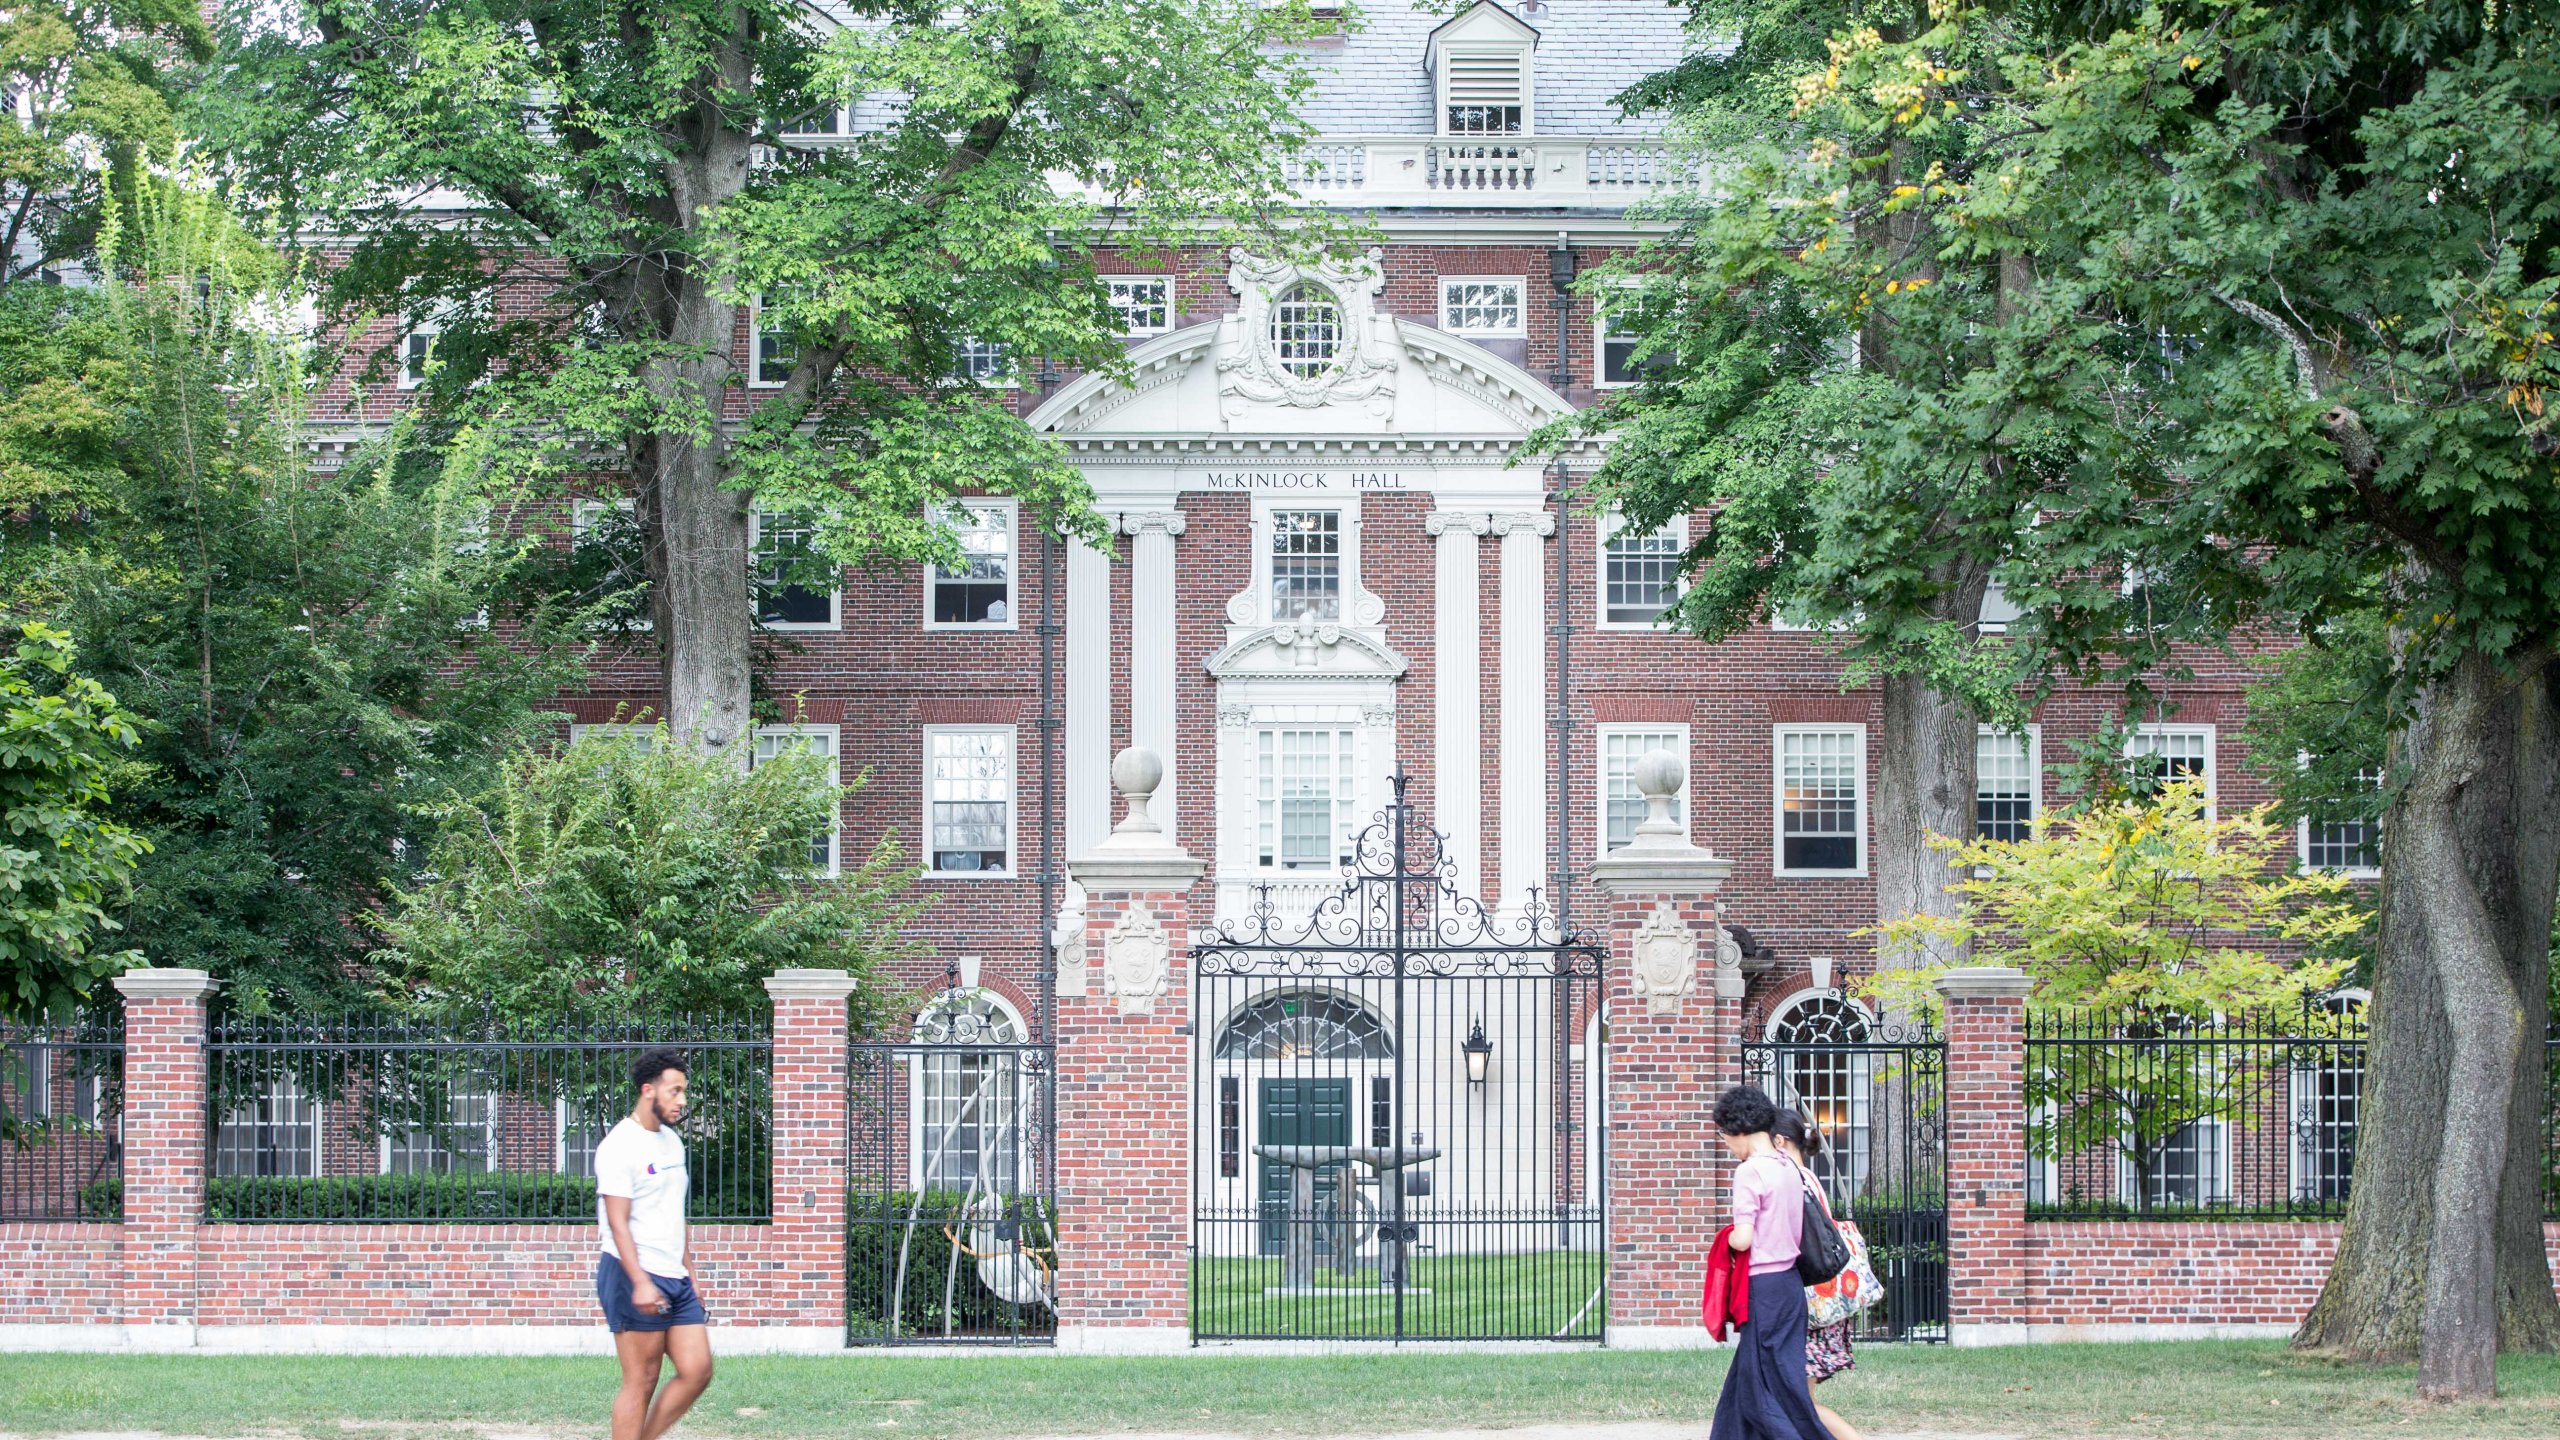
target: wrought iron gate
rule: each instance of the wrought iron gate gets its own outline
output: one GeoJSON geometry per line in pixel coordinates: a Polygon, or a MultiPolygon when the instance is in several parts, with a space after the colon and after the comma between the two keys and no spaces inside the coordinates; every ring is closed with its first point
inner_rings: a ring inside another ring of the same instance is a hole
{"type": "Polygon", "coordinates": [[[1342,883],[1302,911],[1284,907],[1274,886],[1258,887],[1248,914],[1222,920],[1195,944],[1192,1326],[1195,1338],[1601,1339],[1605,1317],[1605,1168],[1593,1078],[1606,1071],[1596,1022],[1604,957],[1534,894],[1518,914],[1498,914],[1460,893],[1440,836],[1417,818],[1397,776],[1392,804],[1344,844],[1342,883]]]}
{"type": "Polygon", "coordinates": [[[846,1259],[848,1344],[1048,1344],[1055,1335],[1055,1236],[1052,1055],[991,992],[959,985],[956,976],[923,1012],[908,1042],[852,1042],[847,1067],[848,1193],[846,1259]]]}
{"type": "Polygon", "coordinates": [[[1793,1107],[1820,1129],[1828,1142],[1828,1155],[1816,1165],[1836,1214],[1857,1221],[1886,1294],[1883,1303],[1861,1314],[1855,1334],[1859,1340],[1945,1340],[1947,1333],[1947,1213],[1942,1118],[1944,1043],[1932,1032],[1873,1022],[1862,1008],[1833,990],[1797,997],[1775,1025],[1749,1020],[1742,1048],[1744,1079],[1765,1089],[1780,1105],[1793,1107]]]}

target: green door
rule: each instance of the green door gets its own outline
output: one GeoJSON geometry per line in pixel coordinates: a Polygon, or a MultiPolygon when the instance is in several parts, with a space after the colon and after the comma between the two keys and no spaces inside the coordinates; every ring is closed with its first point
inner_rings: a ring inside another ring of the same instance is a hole
{"type": "MultiPolygon", "coordinates": [[[[1258,1142],[1270,1145],[1348,1145],[1351,1137],[1351,1080],[1346,1078],[1262,1078],[1258,1095],[1258,1142]]],[[[1285,1253],[1294,1170],[1263,1159],[1258,1164],[1262,1254],[1276,1256],[1285,1253]]],[[[1345,1165],[1320,1169],[1315,1178],[1315,1215],[1331,1214],[1334,1193],[1345,1165]]],[[[1300,1223],[1313,1224],[1316,1215],[1298,1217],[1300,1223]]]]}

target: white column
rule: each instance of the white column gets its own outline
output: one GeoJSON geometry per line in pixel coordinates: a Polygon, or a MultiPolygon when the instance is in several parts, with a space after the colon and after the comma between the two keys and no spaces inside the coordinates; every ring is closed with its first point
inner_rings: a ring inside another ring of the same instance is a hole
{"type": "MultiPolygon", "coordinates": [[[[1162,760],[1166,779],[1160,792],[1169,802],[1178,801],[1185,792],[1176,782],[1179,770],[1175,689],[1176,647],[1175,538],[1184,532],[1187,522],[1183,513],[1169,509],[1126,513],[1119,517],[1123,532],[1131,535],[1130,745],[1151,751],[1162,760]]],[[[1180,836],[1178,804],[1167,804],[1158,819],[1169,835],[1180,836]]]]}
{"type": "Polygon", "coordinates": [[[1111,551],[1072,540],[1067,550],[1064,655],[1065,854],[1084,854],[1106,839],[1111,826],[1109,773],[1112,669],[1111,551]]]}
{"type": "Polygon", "coordinates": [[[1499,905],[1509,911],[1525,905],[1530,888],[1544,885],[1551,837],[1546,815],[1550,787],[1546,699],[1545,630],[1547,611],[1543,538],[1553,533],[1553,516],[1545,511],[1498,513],[1489,520],[1492,534],[1501,537],[1499,720],[1500,828],[1499,905]]]}
{"type": "Polygon", "coordinates": [[[1446,855],[1455,863],[1459,890],[1470,897],[1485,895],[1482,844],[1483,736],[1481,685],[1481,602],[1479,538],[1490,530],[1489,515],[1437,509],[1426,516],[1426,532],[1437,538],[1434,607],[1434,821],[1445,836],[1446,855]]]}

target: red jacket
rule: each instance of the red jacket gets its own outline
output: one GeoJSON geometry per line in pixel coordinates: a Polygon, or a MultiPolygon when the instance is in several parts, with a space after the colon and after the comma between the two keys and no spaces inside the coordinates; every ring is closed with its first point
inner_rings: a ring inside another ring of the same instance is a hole
{"type": "Polygon", "coordinates": [[[1708,1258],[1702,1306],[1703,1322],[1715,1340],[1722,1341],[1729,1325],[1736,1329],[1749,1320],[1750,1283],[1747,1257],[1737,1257],[1730,1244],[1732,1226],[1728,1225],[1716,1232],[1708,1258]]]}

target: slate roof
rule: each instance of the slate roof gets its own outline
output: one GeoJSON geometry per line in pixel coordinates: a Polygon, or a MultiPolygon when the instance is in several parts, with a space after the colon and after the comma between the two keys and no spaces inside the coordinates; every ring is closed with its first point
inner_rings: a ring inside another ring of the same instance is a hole
{"type": "MultiPolygon", "coordinates": [[[[1566,136],[1656,135],[1662,127],[1658,116],[1622,120],[1613,97],[1649,73],[1668,67],[1691,46],[1684,31],[1685,9],[1659,0],[1546,0],[1537,10],[1510,7],[1513,15],[1540,33],[1534,56],[1534,128],[1538,134],[1566,136]]],[[[1325,134],[1429,135],[1438,132],[1433,109],[1434,84],[1423,66],[1427,39],[1453,13],[1421,9],[1404,0],[1359,0],[1363,24],[1331,48],[1313,49],[1305,57],[1316,86],[1305,111],[1325,134]]]]}

